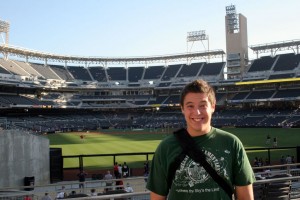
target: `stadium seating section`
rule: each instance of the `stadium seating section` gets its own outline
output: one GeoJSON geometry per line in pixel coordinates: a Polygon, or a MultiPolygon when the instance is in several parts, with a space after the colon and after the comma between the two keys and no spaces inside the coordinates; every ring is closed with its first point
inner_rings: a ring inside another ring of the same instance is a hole
{"type": "Polygon", "coordinates": [[[292,81],[300,77],[300,54],[279,54],[273,57],[267,56],[259,58],[251,62],[240,81],[225,80],[223,71],[227,63],[223,62],[208,63],[204,62],[196,62],[189,64],[178,64],[146,66],[139,65],[130,67],[124,66],[74,66],[55,64],[46,65],[34,62],[25,62],[21,60],[7,60],[0,57],[0,111],[3,115],[0,119],[0,125],[4,128],[10,126],[38,132],[47,132],[81,130],[87,130],[111,127],[121,128],[134,127],[138,128],[177,127],[184,125],[184,121],[180,109],[179,100],[182,87],[187,83],[196,79],[204,79],[213,85],[216,91],[217,107],[213,120],[213,124],[219,127],[226,126],[247,127],[251,126],[268,127],[300,127],[300,111],[299,107],[300,89],[299,81],[292,81]],[[250,83],[257,81],[275,81],[261,84],[250,83]],[[241,81],[249,83],[242,85],[234,84],[241,81]],[[290,80],[288,81],[276,81],[277,80],[290,80]]]}

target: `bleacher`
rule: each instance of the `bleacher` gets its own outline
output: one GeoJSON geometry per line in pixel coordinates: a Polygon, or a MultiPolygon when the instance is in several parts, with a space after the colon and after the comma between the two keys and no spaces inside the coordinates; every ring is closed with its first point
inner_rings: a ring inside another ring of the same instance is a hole
{"type": "Polygon", "coordinates": [[[219,62],[221,63],[204,63],[204,64],[200,72],[199,76],[217,76],[223,73],[223,69],[225,64],[224,62],[219,62]]]}
{"type": "Polygon", "coordinates": [[[108,69],[107,67],[108,80],[113,81],[126,81],[127,79],[127,72],[126,68],[122,67],[109,67],[108,69]]]}
{"type": "Polygon", "coordinates": [[[143,77],[143,80],[154,80],[159,79],[161,78],[163,73],[165,69],[165,67],[163,66],[150,66],[147,68],[145,68],[145,73],[143,77]]]}
{"type": "Polygon", "coordinates": [[[30,74],[28,75],[39,77],[42,75],[37,72],[39,71],[37,71],[28,63],[23,62],[19,61],[11,61],[13,62],[17,65],[19,66],[27,72],[29,74],[25,74],[27,75],[30,74]]]}
{"type": "Polygon", "coordinates": [[[94,66],[96,67],[90,67],[88,68],[94,80],[98,81],[99,82],[107,82],[107,78],[105,70],[103,67],[98,67],[94,66]]]}
{"type": "Polygon", "coordinates": [[[153,104],[155,105],[156,104],[163,104],[165,102],[168,97],[169,96],[159,96],[154,99],[151,99],[149,102],[150,105],[154,105],[153,104]]]}
{"type": "MultiPolygon", "coordinates": [[[[300,84],[292,79],[300,76],[299,55],[291,54],[282,54],[274,57],[266,56],[253,61],[244,77],[246,81],[261,80],[283,80],[283,82],[252,85],[235,85],[235,81],[223,79],[224,62],[215,62],[210,63],[202,62],[187,64],[176,64],[151,66],[147,67],[141,66],[119,67],[107,66],[109,67],[93,66],[85,67],[56,65],[50,64],[46,65],[35,63],[0,59],[0,64],[3,70],[3,81],[15,87],[24,84],[33,90],[13,92],[7,87],[2,87],[1,108],[9,108],[13,107],[24,108],[50,105],[56,108],[90,109],[127,108],[136,108],[142,110],[154,107],[163,107],[172,109],[172,106],[178,106],[181,88],[192,80],[199,78],[205,79],[216,88],[217,106],[225,106],[240,109],[245,104],[256,111],[247,114],[243,117],[230,115],[226,112],[219,113],[215,120],[216,125],[252,126],[261,119],[257,126],[276,126],[290,124],[299,125],[299,114],[282,112],[272,115],[255,109],[257,105],[283,101],[299,101],[300,84]],[[17,75],[38,77],[37,81],[20,82],[17,75]],[[58,88],[46,92],[47,96],[43,94],[43,88],[58,88]],[[14,99],[7,99],[4,95],[14,96],[14,99]],[[25,96],[30,93],[30,100],[25,96]],[[259,77],[264,79],[256,79],[259,77]]],[[[279,103],[273,110],[280,109],[279,103]]],[[[109,124],[109,120],[102,120],[109,124]]]]}
{"type": "MultiPolygon", "coordinates": [[[[3,72],[5,73],[14,74],[25,75],[47,80],[53,79],[68,82],[72,82],[77,81],[82,82],[91,82],[95,81],[101,83],[107,83],[106,85],[100,84],[98,86],[113,87],[117,87],[116,82],[126,87],[141,87],[147,85],[148,81],[153,81],[153,87],[183,87],[189,80],[196,78],[201,78],[212,84],[217,82],[220,83],[229,84],[231,81],[224,80],[223,73],[226,62],[214,62],[210,63],[202,62],[188,64],[176,64],[164,66],[163,65],[144,67],[143,66],[119,67],[108,66],[107,68],[96,66],[85,67],[75,66],[50,65],[46,66],[36,63],[27,63],[19,61],[13,61],[0,59],[0,66],[2,61],[6,67],[3,72]],[[9,71],[5,69],[10,67],[10,63],[12,63],[13,68],[9,71]]],[[[296,71],[290,72],[293,70],[298,69],[300,57],[294,54],[282,54],[274,57],[266,56],[255,60],[249,67],[248,71],[242,76],[245,81],[268,79],[270,80],[281,79],[299,77],[300,72],[296,71]],[[288,59],[290,59],[289,63],[284,62],[288,59]],[[283,63],[289,66],[284,67],[283,63]]],[[[69,84],[65,84],[65,87],[73,87],[69,84]]],[[[41,82],[40,84],[45,84],[41,82]]]]}
{"type": "Polygon", "coordinates": [[[24,69],[11,60],[8,60],[0,59],[0,65],[6,70],[4,71],[9,71],[14,74],[22,76],[27,76],[31,75],[29,73],[24,70],[26,69],[24,69]]]}
{"type": "Polygon", "coordinates": [[[6,66],[4,64],[4,60],[0,58],[0,73],[3,74],[13,74],[3,66],[6,66]]]}
{"type": "Polygon", "coordinates": [[[68,66],[67,68],[68,70],[76,80],[88,81],[92,81],[92,77],[91,77],[89,72],[87,68],[82,67],[78,66],[68,66]]]}
{"type": "Polygon", "coordinates": [[[291,78],[295,77],[295,73],[287,73],[285,74],[272,74],[269,76],[269,80],[276,79],[280,79],[291,78]]]}
{"type": "MultiPolygon", "coordinates": [[[[130,128],[130,126],[142,128],[149,127],[164,127],[164,123],[168,123],[170,127],[180,127],[179,125],[184,126],[185,122],[180,109],[171,110],[164,108],[165,109],[152,111],[135,110],[134,112],[124,111],[113,112],[109,111],[90,111],[87,113],[83,110],[74,110],[70,113],[56,115],[50,110],[40,110],[36,115],[30,114],[23,114],[21,117],[17,115],[3,115],[1,116],[6,117],[8,122],[26,130],[37,131],[40,133],[58,131],[63,132],[68,131],[93,130],[103,127],[126,128],[130,128]],[[129,116],[135,116],[132,118],[129,116]]],[[[292,109],[288,110],[284,109],[280,110],[268,109],[256,111],[253,109],[241,109],[221,110],[217,108],[217,109],[213,116],[212,121],[213,126],[220,127],[292,127],[290,126],[299,127],[300,125],[300,109],[292,109]]],[[[138,105],[143,105],[153,107],[150,105],[167,105],[179,103],[178,96],[160,96],[155,99],[147,100],[137,99],[132,102],[138,105]]],[[[0,102],[4,101],[9,104],[12,100],[18,102],[14,99],[5,99],[0,97],[0,102]]],[[[96,106],[91,102],[86,102],[87,106],[96,106]]],[[[107,103],[99,106],[108,107],[107,103]]],[[[25,101],[22,99],[18,101],[25,101]]]]}
{"type": "Polygon", "coordinates": [[[156,87],[169,87],[170,86],[172,82],[163,82],[159,83],[160,84],[156,87]]]}
{"type": "Polygon", "coordinates": [[[143,67],[129,67],[128,70],[128,81],[131,82],[139,82],[137,81],[141,80],[142,77],[144,73],[145,68],[143,67]]]}
{"type": "Polygon", "coordinates": [[[241,101],[245,99],[249,94],[248,92],[241,92],[239,93],[235,93],[234,97],[229,100],[231,101],[241,101]]]}
{"type": "Polygon", "coordinates": [[[24,105],[30,106],[37,105],[44,105],[43,103],[35,99],[29,99],[29,98],[17,95],[6,95],[2,94],[1,96],[0,94],[0,100],[1,104],[2,102],[6,104],[10,104],[11,106],[24,105]]]}
{"type": "Polygon", "coordinates": [[[68,72],[64,66],[56,65],[49,65],[49,66],[53,71],[55,73],[63,80],[68,81],[73,81],[74,79],[70,73],[68,72]]]}
{"type": "Polygon", "coordinates": [[[271,70],[271,69],[273,65],[276,60],[276,57],[264,56],[266,57],[262,57],[258,59],[255,59],[253,63],[251,65],[248,71],[249,72],[260,72],[267,71],[271,70]]]}
{"type": "Polygon", "coordinates": [[[283,54],[279,55],[279,57],[273,69],[275,71],[286,71],[293,70],[298,66],[300,62],[300,58],[299,54],[294,55],[296,54],[290,53],[292,54],[283,54]]]}
{"type": "Polygon", "coordinates": [[[46,79],[60,79],[51,69],[49,66],[46,66],[42,64],[34,63],[30,63],[31,66],[40,74],[41,74],[42,77],[46,79]]]}
{"type": "Polygon", "coordinates": [[[278,90],[273,97],[274,99],[279,98],[283,98],[287,99],[287,100],[291,98],[295,98],[299,97],[300,91],[300,89],[284,89],[282,90],[278,90]]]}
{"type": "Polygon", "coordinates": [[[177,65],[171,65],[167,66],[165,73],[164,73],[162,78],[160,79],[163,81],[168,81],[175,77],[179,70],[182,66],[183,65],[179,64],[177,65]]]}
{"type": "Polygon", "coordinates": [[[170,95],[166,100],[164,103],[165,104],[179,104],[180,102],[179,103],[180,99],[180,95],[170,95]]]}
{"type": "Polygon", "coordinates": [[[249,94],[249,95],[245,98],[249,100],[250,99],[256,100],[261,99],[269,99],[273,96],[274,92],[275,91],[270,90],[272,91],[268,90],[264,90],[260,91],[254,91],[249,94]]]}
{"type": "Polygon", "coordinates": [[[183,65],[179,72],[178,71],[177,78],[182,77],[197,77],[197,76],[199,73],[200,69],[203,65],[205,63],[193,63],[190,65],[183,65]]]}

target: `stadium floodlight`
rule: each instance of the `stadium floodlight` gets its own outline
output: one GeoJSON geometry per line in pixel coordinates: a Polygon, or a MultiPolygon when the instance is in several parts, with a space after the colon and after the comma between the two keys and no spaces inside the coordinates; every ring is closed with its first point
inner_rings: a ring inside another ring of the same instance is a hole
{"type": "Polygon", "coordinates": [[[8,44],[9,34],[9,28],[10,26],[8,22],[1,20],[0,21],[0,33],[2,37],[3,42],[6,44],[8,44]],[[5,33],[6,34],[5,41],[3,38],[2,33],[5,33]]]}
{"type": "Polygon", "coordinates": [[[207,40],[208,38],[209,37],[205,34],[205,30],[202,30],[198,31],[192,31],[187,33],[187,42],[198,41],[207,40]]]}
{"type": "Polygon", "coordinates": [[[227,15],[236,14],[236,10],[235,5],[229,5],[231,6],[226,6],[226,7],[225,10],[226,8],[226,13],[227,15]]]}
{"type": "Polygon", "coordinates": [[[225,6],[226,12],[227,27],[227,31],[231,33],[239,32],[239,19],[236,12],[236,9],[235,5],[225,6]]]}
{"type": "Polygon", "coordinates": [[[192,51],[191,50],[193,46],[194,42],[200,41],[202,44],[205,50],[209,51],[209,38],[207,34],[206,35],[205,30],[201,30],[197,31],[192,31],[187,33],[187,39],[186,37],[187,45],[187,51],[188,53],[192,51]],[[207,48],[206,50],[204,43],[203,45],[203,41],[204,41],[207,40],[207,48]],[[189,47],[189,43],[192,42],[192,44],[190,48],[189,47]]]}

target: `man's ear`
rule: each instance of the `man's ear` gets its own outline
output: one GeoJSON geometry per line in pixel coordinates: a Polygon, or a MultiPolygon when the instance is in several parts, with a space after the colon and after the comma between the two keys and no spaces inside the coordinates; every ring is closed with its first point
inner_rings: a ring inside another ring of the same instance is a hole
{"type": "Polygon", "coordinates": [[[181,111],[184,115],[184,110],[182,106],[181,107],[181,111]]]}
{"type": "Polygon", "coordinates": [[[213,104],[211,105],[212,109],[212,113],[214,113],[216,105],[217,104],[213,104]]]}

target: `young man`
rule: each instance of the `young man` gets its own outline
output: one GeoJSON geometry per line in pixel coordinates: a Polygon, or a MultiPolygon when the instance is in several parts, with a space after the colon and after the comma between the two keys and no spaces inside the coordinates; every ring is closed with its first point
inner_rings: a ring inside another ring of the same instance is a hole
{"type": "MultiPolygon", "coordinates": [[[[235,191],[236,197],[240,200],[254,200],[253,193],[252,184],[255,180],[253,172],[245,151],[241,142],[236,136],[211,126],[211,121],[212,115],[215,110],[216,102],[214,90],[209,84],[202,80],[197,80],[185,86],[182,92],[180,102],[182,111],[187,125],[186,130],[199,149],[204,153],[207,161],[215,170],[230,186],[235,191]]],[[[182,149],[178,141],[173,134],[162,141],[158,146],[151,164],[150,173],[147,184],[147,188],[151,191],[150,195],[152,200],[165,200],[168,196],[168,200],[200,199],[219,200],[224,200],[231,199],[218,183],[214,181],[205,169],[199,164],[186,155],[180,164],[176,171],[169,188],[169,181],[170,166],[181,153],[182,149]]]]}

